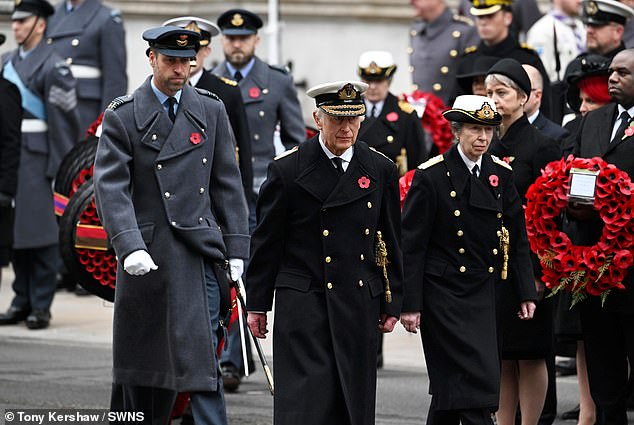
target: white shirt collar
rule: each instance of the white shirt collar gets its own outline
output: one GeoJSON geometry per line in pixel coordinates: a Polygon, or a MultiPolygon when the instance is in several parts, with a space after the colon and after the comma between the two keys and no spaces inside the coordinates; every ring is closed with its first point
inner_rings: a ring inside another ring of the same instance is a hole
{"type": "Polygon", "coordinates": [[[364,101],[366,105],[366,116],[369,117],[371,116],[372,107],[375,106],[376,108],[376,117],[380,116],[383,107],[386,100],[382,100],[375,103],[368,101],[370,100],[364,99],[364,101]]]}
{"type": "Polygon", "coordinates": [[[458,151],[463,161],[467,167],[470,173],[474,166],[474,165],[478,165],[479,170],[481,171],[482,169],[481,163],[482,161],[482,156],[479,157],[477,161],[473,161],[468,158],[464,153],[461,146],[458,143],[458,151]]]}
{"type": "MultiPolygon", "coordinates": [[[[617,106],[618,110],[617,117],[621,117],[620,116],[626,109],[622,106],[619,103],[617,106]]],[[[634,106],[633,106],[628,109],[627,110],[627,111],[630,116],[630,117],[634,117],[634,106]]]]}
{"type": "Polygon", "coordinates": [[[204,70],[204,68],[202,68],[195,74],[190,75],[189,80],[190,85],[194,87],[196,86],[200,79],[204,70]]]}
{"type": "MultiPolygon", "coordinates": [[[[353,154],[353,146],[350,146],[344,153],[339,156],[343,161],[343,167],[344,171],[345,171],[352,158],[353,154]]],[[[333,154],[325,145],[322,138],[322,134],[320,132],[319,137],[319,142],[322,149],[327,156],[330,161],[333,158],[337,157],[337,155],[333,154]]]]}
{"type": "Polygon", "coordinates": [[[538,116],[540,112],[538,108],[535,113],[527,117],[528,120],[530,124],[534,124],[533,123],[536,119],[538,116]]]}

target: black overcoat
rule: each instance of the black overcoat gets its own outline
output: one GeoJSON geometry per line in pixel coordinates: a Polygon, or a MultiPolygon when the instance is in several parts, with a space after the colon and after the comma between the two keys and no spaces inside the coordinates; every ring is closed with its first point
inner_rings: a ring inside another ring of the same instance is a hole
{"type": "Polygon", "coordinates": [[[407,169],[410,170],[415,168],[428,158],[428,153],[424,144],[425,138],[421,122],[416,113],[409,104],[399,105],[399,99],[389,92],[379,116],[375,118],[367,118],[362,122],[358,137],[391,159],[396,162],[397,158],[401,153],[401,149],[405,148],[407,157],[407,169]]]}
{"type": "Polygon", "coordinates": [[[405,269],[403,312],[421,312],[421,333],[430,381],[430,392],[437,401],[437,410],[490,408],[495,411],[499,400],[500,371],[496,319],[496,285],[510,285],[509,281],[500,281],[502,254],[498,233],[503,225],[510,231],[509,269],[521,270],[521,278],[515,281],[522,300],[535,300],[536,296],[521,201],[513,182],[510,167],[486,153],[483,157],[480,179],[471,175],[455,146],[443,155],[431,159],[417,170],[404,204],[403,215],[403,253],[405,269]]]}
{"type": "Polygon", "coordinates": [[[252,237],[252,257],[247,273],[247,303],[249,311],[271,311],[275,292],[274,359],[275,384],[274,415],[276,425],[315,425],[348,423],[352,425],[374,425],[376,386],[377,327],[380,313],[400,316],[402,268],[400,242],[400,217],[396,166],[388,159],[359,140],[354,146],[354,154],[346,172],[340,177],[322,149],[316,136],[269,165],[268,177],[260,192],[257,205],[258,225],[252,237]],[[381,231],[388,250],[388,273],[393,301],[386,304],[381,270],[375,265],[375,247],[377,231],[381,231]]]}

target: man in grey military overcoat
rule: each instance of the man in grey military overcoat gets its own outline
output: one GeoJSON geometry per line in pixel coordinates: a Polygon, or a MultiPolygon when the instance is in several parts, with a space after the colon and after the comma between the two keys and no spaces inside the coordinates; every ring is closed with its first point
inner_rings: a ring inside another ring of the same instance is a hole
{"type": "Polygon", "coordinates": [[[22,138],[17,191],[15,198],[15,212],[13,264],[15,275],[13,286],[15,296],[7,313],[0,315],[0,325],[15,324],[25,320],[29,329],[41,329],[47,327],[51,318],[49,310],[53,300],[56,287],[56,275],[60,260],[58,246],[58,225],[53,209],[52,181],[64,156],[74,145],[78,139],[79,127],[75,87],[76,83],[66,63],[43,40],[47,19],[53,12],[53,7],[45,0],[17,0],[15,10],[11,17],[15,40],[19,48],[3,56],[3,76],[17,86],[20,91],[24,112],[21,124],[22,138]]]}
{"type": "Polygon", "coordinates": [[[120,12],[103,5],[101,0],[63,0],[56,6],[54,15],[50,18],[46,35],[48,43],[67,61],[77,82],[77,95],[80,114],[81,131],[85,132],[92,122],[96,120],[114,98],[127,94],[127,86],[125,32],[120,12]]]}
{"type": "MultiPolygon", "coordinates": [[[[253,169],[253,193],[246,195],[249,206],[249,226],[252,233],[256,224],[256,216],[255,207],[257,194],[266,177],[267,167],[276,155],[299,144],[305,140],[306,134],[296,90],[292,78],[285,69],[267,64],[255,55],[255,49],[259,42],[258,30],[263,24],[259,16],[249,11],[241,9],[231,9],[218,16],[217,23],[223,33],[222,42],[226,60],[213,69],[213,73],[237,81],[241,92],[246,112],[250,134],[253,169]],[[276,141],[278,129],[282,146],[276,141]]],[[[225,389],[236,390],[240,382],[242,364],[241,345],[237,326],[234,326],[229,336],[226,350],[221,359],[225,381],[225,389]]]]}
{"type": "Polygon", "coordinates": [[[229,263],[231,278],[235,280],[241,276],[244,259],[248,257],[249,242],[246,204],[235,154],[235,142],[223,103],[209,92],[186,85],[190,70],[190,62],[199,47],[199,33],[171,26],[148,29],[142,36],[151,45],[147,52],[153,73],[133,94],[115,99],[107,109],[95,161],[94,183],[98,212],[119,261],[114,314],[113,353],[115,390],[112,405],[121,406],[126,411],[144,411],[146,422],[167,423],[177,392],[190,392],[196,424],[227,424],[216,353],[219,318],[219,285],[225,278],[214,265],[229,263]]]}

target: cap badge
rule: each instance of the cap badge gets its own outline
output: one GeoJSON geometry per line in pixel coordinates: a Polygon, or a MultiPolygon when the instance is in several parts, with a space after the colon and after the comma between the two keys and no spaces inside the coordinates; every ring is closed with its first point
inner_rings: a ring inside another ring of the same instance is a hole
{"type": "Polygon", "coordinates": [[[179,47],[183,47],[187,45],[188,41],[188,35],[182,34],[184,35],[180,35],[178,40],[176,40],[176,42],[179,47]]]}
{"type": "Polygon", "coordinates": [[[352,100],[356,98],[357,92],[354,88],[354,87],[351,83],[347,83],[347,84],[343,86],[344,87],[337,92],[338,99],[343,100],[352,100]]]}
{"type": "Polygon", "coordinates": [[[233,15],[231,22],[232,25],[236,27],[242,26],[244,24],[244,20],[241,14],[237,13],[233,15]]]}
{"type": "Polygon", "coordinates": [[[191,21],[188,25],[183,28],[194,32],[201,33],[201,30],[197,23],[195,21],[191,21]]]}
{"type": "Polygon", "coordinates": [[[488,102],[485,102],[481,108],[475,112],[476,117],[479,119],[489,120],[492,119],[494,114],[492,109],[488,102]]]}
{"type": "Polygon", "coordinates": [[[377,62],[372,61],[369,66],[365,68],[365,72],[368,74],[380,74],[381,72],[381,68],[375,63],[377,62]]]}
{"type": "Polygon", "coordinates": [[[18,6],[22,3],[22,0],[15,0],[15,4],[16,8],[18,6]]]}
{"type": "Polygon", "coordinates": [[[595,1],[590,1],[586,3],[585,8],[587,15],[596,15],[598,12],[598,7],[595,1]]]}

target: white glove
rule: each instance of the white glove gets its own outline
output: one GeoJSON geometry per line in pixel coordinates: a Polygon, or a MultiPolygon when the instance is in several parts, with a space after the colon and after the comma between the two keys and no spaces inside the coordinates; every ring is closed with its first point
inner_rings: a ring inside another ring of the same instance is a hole
{"type": "Polygon", "coordinates": [[[244,261],[241,259],[228,259],[229,267],[229,276],[232,281],[238,281],[242,277],[244,270],[244,261]]]}
{"type": "Polygon", "coordinates": [[[132,275],[143,275],[153,270],[157,270],[158,266],[154,262],[148,252],[144,250],[138,250],[131,253],[125,258],[124,263],[124,270],[128,273],[132,275]]]}

